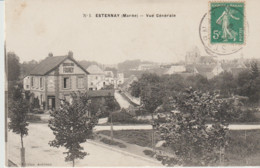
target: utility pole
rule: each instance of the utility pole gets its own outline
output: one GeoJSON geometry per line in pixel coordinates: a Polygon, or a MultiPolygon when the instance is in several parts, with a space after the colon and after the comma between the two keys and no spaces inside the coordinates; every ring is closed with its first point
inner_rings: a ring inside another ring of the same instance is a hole
{"type": "Polygon", "coordinates": [[[112,115],[112,111],[110,117],[111,133],[111,140],[113,140],[113,124],[112,115]]]}

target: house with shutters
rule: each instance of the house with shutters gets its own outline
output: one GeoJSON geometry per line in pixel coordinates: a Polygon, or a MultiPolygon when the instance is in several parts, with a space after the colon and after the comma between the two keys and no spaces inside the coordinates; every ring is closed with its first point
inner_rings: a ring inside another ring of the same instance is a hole
{"type": "Polygon", "coordinates": [[[40,108],[45,109],[56,109],[60,107],[61,100],[70,100],[70,94],[75,91],[81,91],[88,90],[88,76],[89,72],[80,65],[73,57],[73,53],[69,51],[68,55],[62,56],[54,56],[50,53],[48,57],[46,58],[33,68],[29,75],[24,78],[23,81],[24,89],[30,91],[34,98],[38,98],[39,102],[40,108]]]}
{"type": "Polygon", "coordinates": [[[105,73],[101,68],[96,65],[91,65],[86,69],[90,74],[88,76],[88,89],[91,90],[98,90],[102,89],[105,85],[105,73]]]}

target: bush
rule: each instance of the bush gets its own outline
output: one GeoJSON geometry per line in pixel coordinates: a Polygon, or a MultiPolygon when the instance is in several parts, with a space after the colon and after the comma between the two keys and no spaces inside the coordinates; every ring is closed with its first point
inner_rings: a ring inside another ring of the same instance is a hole
{"type": "Polygon", "coordinates": [[[232,117],[230,122],[260,122],[260,118],[257,117],[257,110],[253,108],[252,109],[248,108],[244,109],[242,109],[238,111],[238,115],[237,113],[236,115],[233,119],[232,117]]]}
{"type": "Polygon", "coordinates": [[[156,153],[151,150],[144,150],[143,152],[144,154],[149,156],[152,157],[155,155],[155,154],[156,153]]]}
{"type": "Polygon", "coordinates": [[[37,116],[30,114],[27,115],[27,120],[30,122],[40,122],[41,120],[40,116],[37,116]]]}
{"type": "Polygon", "coordinates": [[[125,147],[127,146],[122,143],[115,141],[105,138],[102,138],[100,141],[106,144],[110,145],[119,146],[121,148],[127,148],[125,147]]]}
{"type": "Polygon", "coordinates": [[[43,114],[44,112],[44,110],[42,109],[34,109],[33,108],[32,113],[37,114],[43,114]]]}
{"type": "MultiPolygon", "coordinates": [[[[135,119],[133,116],[128,113],[124,111],[120,111],[122,112],[118,112],[112,113],[112,119],[113,123],[117,123],[130,124],[147,124],[148,122],[149,121],[144,121],[135,119]]],[[[108,121],[112,120],[111,119],[111,116],[109,116],[108,121]]]]}

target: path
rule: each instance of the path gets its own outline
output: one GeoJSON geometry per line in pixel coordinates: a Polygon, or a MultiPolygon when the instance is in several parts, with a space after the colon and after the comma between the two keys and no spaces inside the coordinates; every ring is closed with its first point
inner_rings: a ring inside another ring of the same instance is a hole
{"type": "MultiPolygon", "coordinates": [[[[71,166],[71,162],[65,162],[64,159],[66,155],[64,155],[65,149],[63,148],[58,148],[50,147],[48,144],[49,141],[54,139],[52,132],[49,128],[47,124],[41,124],[29,124],[29,135],[24,138],[24,145],[26,148],[26,160],[27,166],[33,166],[31,167],[42,166],[60,166],[65,167],[71,166]]],[[[109,167],[118,166],[160,166],[160,164],[152,161],[147,158],[146,160],[132,154],[128,152],[121,152],[117,150],[111,150],[110,146],[96,144],[94,141],[90,141],[83,144],[82,145],[88,154],[84,159],[76,161],[76,166],[111,166],[109,167]]],[[[16,164],[20,165],[20,140],[19,135],[15,134],[11,132],[8,132],[8,146],[7,155],[8,159],[16,164]]]]}
{"type": "Polygon", "coordinates": [[[127,109],[130,105],[130,104],[119,92],[118,94],[118,90],[117,92],[116,90],[114,94],[115,98],[119,104],[121,108],[123,108],[127,109]]]}

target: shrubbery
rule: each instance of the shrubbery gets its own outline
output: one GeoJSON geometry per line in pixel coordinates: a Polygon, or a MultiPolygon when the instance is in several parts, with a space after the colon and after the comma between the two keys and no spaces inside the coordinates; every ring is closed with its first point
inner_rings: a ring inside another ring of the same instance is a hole
{"type": "Polygon", "coordinates": [[[110,145],[119,146],[121,148],[126,148],[126,145],[122,143],[115,141],[105,138],[102,138],[100,141],[106,144],[110,145]]]}
{"type": "Polygon", "coordinates": [[[42,109],[40,109],[36,108],[38,109],[34,109],[33,108],[32,113],[37,114],[43,114],[44,112],[44,110],[42,109]]]}
{"type": "Polygon", "coordinates": [[[40,116],[36,116],[31,114],[28,114],[27,117],[27,121],[32,122],[40,122],[41,120],[40,116]]]}
{"type": "Polygon", "coordinates": [[[156,154],[156,153],[151,150],[144,150],[143,152],[144,154],[149,156],[152,157],[156,154]]]}
{"type": "MultiPolygon", "coordinates": [[[[150,121],[138,120],[128,113],[124,111],[119,111],[121,112],[116,112],[112,113],[112,119],[113,123],[117,123],[130,124],[148,124],[149,122],[150,121]]],[[[111,116],[109,116],[108,121],[111,121],[111,116]]]]}

